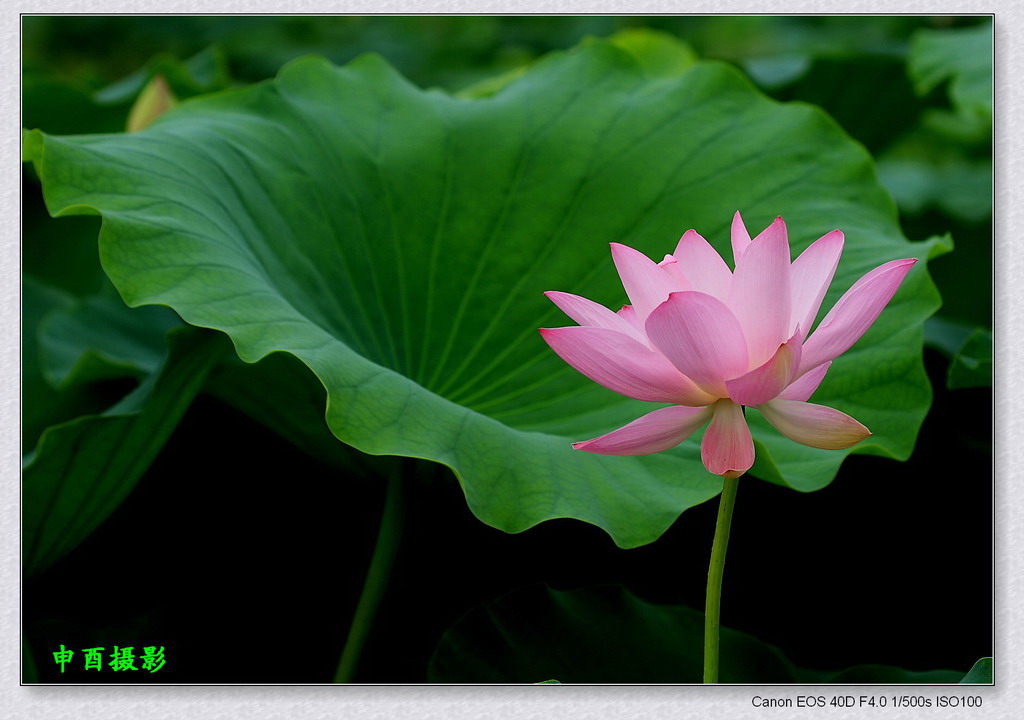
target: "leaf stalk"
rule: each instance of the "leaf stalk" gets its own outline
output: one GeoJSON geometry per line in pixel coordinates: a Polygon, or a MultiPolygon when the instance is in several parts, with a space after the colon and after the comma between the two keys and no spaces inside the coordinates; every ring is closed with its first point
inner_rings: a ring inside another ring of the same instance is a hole
{"type": "Polygon", "coordinates": [[[725,477],[717,517],[716,527],[709,566],[706,597],[703,684],[714,684],[719,682],[719,664],[720,652],[719,643],[721,592],[726,554],[739,479],[738,477],[725,477]]]}
{"type": "Polygon", "coordinates": [[[406,493],[404,472],[408,469],[411,474],[415,459],[403,458],[396,462],[388,475],[385,504],[375,546],[365,581],[334,678],[334,683],[350,683],[354,677],[362,650],[371,631],[375,616],[387,586],[400,542],[405,514],[405,497],[406,493]]]}

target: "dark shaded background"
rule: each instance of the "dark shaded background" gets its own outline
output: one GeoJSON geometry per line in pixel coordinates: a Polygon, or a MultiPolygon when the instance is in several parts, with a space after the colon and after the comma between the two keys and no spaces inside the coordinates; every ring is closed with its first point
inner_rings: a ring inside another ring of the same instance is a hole
{"type": "MultiPolygon", "coordinates": [[[[24,624],[45,682],[61,679],[44,654],[61,643],[71,647],[155,644],[167,647],[168,664],[158,674],[95,672],[97,682],[331,682],[365,572],[383,502],[383,482],[343,476],[295,451],[271,433],[225,405],[205,396],[196,402],[148,474],[118,511],[76,551],[24,587],[24,624]]],[[[821,669],[839,669],[860,663],[885,663],[915,670],[969,668],[977,658],[991,654],[991,554],[988,426],[989,396],[985,389],[940,393],[919,439],[920,450],[909,463],[852,455],[830,487],[807,495],[749,478],[740,482],[723,593],[722,623],[780,646],[795,663],[821,669]]],[[[425,682],[426,663],[443,631],[472,606],[529,583],[546,582],[559,589],[617,581],[651,602],[679,602],[701,609],[717,503],[713,501],[687,511],[657,543],[638,549],[620,551],[600,529],[572,520],[550,521],[516,536],[487,527],[470,514],[455,478],[440,467],[411,488],[410,516],[388,591],[355,680],[365,682],[425,682]]],[[[933,380],[940,380],[945,361],[928,352],[933,380]]],[[[90,681],[76,670],[65,680],[90,681]]]]}
{"type": "MultiPolygon", "coordinates": [[[[23,629],[43,682],[330,683],[365,574],[383,502],[384,484],[379,478],[347,477],[301,452],[230,406],[205,394],[194,403],[172,438],[128,500],[79,548],[23,587],[23,629]],[[163,645],[169,662],[159,673],[58,673],[50,655],[61,643],[70,648],[163,645]]],[[[946,389],[947,357],[930,348],[924,356],[936,397],[910,462],[851,455],[830,487],[807,495],[747,477],[741,481],[725,579],[722,623],[778,645],[796,664],[834,670],[862,663],[889,663],[913,670],[962,669],[992,652],[991,389],[946,389]]],[[[57,121],[91,132],[124,120],[125,106],[70,118],[32,99],[33,82],[57,83],[84,97],[139,69],[159,50],[186,58],[216,42],[222,48],[232,83],[271,77],[286,60],[315,51],[341,63],[366,50],[378,51],[416,82],[455,90],[580,40],[631,25],[664,28],[690,43],[702,55],[743,65],[771,95],[820,103],[877,156],[901,140],[928,108],[948,105],[944,89],[917,99],[903,71],[908,39],[917,28],[970,25],[980,18],[852,17],[262,18],[227,17],[24,18],[25,126],[56,130],[57,121]],[[862,110],[867,97],[884,97],[892,113],[881,119],[862,110]]],[[[443,632],[472,606],[530,583],[544,582],[560,589],[619,582],[646,600],[701,607],[717,501],[688,510],[653,546],[620,551],[601,530],[573,520],[552,521],[515,536],[487,527],[471,516],[455,478],[441,466],[423,465],[410,488],[410,514],[390,585],[355,679],[361,682],[424,682],[428,660],[443,632]]],[[[944,318],[991,326],[991,216],[965,218],[931,207],[900,215],[907,235],[915,240],[953,230],[958,250],[929,264],[946,299],[944,318]]],[[[32,272],[33,242],[68,220],[47,220],[34,180],[25,177],[26,272],[32,272]]],[[[125,389],[117,385],[105,389],[115,400],[125,389]]],[[[984,141],[963,151],[984,155],[984,141]]]]}

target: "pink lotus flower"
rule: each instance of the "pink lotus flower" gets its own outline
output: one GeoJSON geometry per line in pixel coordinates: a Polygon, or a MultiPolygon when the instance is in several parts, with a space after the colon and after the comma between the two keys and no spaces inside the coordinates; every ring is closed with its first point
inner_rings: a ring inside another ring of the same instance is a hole
{"type": "Polygon", "coordinates": [[[574,443],[574,448],[600,454],[643,455],[673,448],[710,421],[701,446],[703,463],[711,473],[728,477],[743,475],[754,463],[754,447],[743,408],[754,407],[785,437],[811,447],[835,450],[850,447],[872,434],[859,421],[835,409],[807,402],[821,383],[833,359],[849,349],[873,324],[917,259],[892,260],[867,273],[848,290],[808,337],[841,255],[845,236],[837,229],[821,237],[791,263],[786,226],[780,217],[752,241],[737,211],[732,224],[733,271],[705,239],[691,229],[682,236],[674,253],[657,264],[638,251],[612,242],[611,253],[630,303],[617,313],[584,298],[561,292],[544,293],[579,326],[540,329],[542,336],[557,354],[585,376],[629,398],[673,404],[649,413],[623,427],[592,440],[574,443]]]}

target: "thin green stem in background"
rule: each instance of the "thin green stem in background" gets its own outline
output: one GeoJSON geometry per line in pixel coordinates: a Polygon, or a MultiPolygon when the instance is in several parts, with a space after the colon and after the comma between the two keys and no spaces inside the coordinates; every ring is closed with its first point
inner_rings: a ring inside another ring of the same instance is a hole
{"type": "Polygon", "coordinates": [[[415,459],[400,459],[388,476],[387,493],[378,536],[365,581],[334,678],[335,683],[348,683],[353,679],[361,653],[372,627],[375,616],[389,579],[392,566],[400,541],[405,511],[405,472],[411,473],[415,467],[415,459]]]}
{"type": "Polygon", "coordinates": [[[722,582],[726,553],[739,478],[725,478],[721,496],[708,574],[705,619],[704,662],[703,683],[708,684],[718,683],[719,675],[719,638],[721,595],[722,582]]]}

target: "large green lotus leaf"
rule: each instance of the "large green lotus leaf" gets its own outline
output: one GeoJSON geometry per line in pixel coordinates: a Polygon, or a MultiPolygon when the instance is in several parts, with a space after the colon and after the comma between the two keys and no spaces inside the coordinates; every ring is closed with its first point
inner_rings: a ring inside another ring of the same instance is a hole
{"type": "MultiPolygon", "coordinates": [[[[243,361],[254,362],[277,350],[293,354],[314,372],[328,392],[327,422],[337,438],[365,452],[427,458],[453,468],[477,517],[505,531],[518,532],[548,518],[571,517],[597,524],[625,548],[651,542],[684,510],[717,494],[722,484],[702,468],[696,441],[653,457],[601,457],[571,450],[570,441],[593,437],[653,409],[650,404],[624,399],[580,376],[546,348],[536,328],[568,324],[541,292],[560,288],[615,306],[625,301],[606,243],[618,240],[661,258],[684,230],[695,226],[724,251],[732,213],[741,208],[753,229],[785,216],[796,252],[835,226],[847,232],[847,250],[827,302],[832,302],[862,274],[888,259],[928,254],[901,236],[892,201],[877,182],[871,158],[819,110],[805,105],[780,105],[762,97],[735,68],[702,62],[676,77],[650,77],[629,53],[600,40],[544,59],[491,98],[463,99],[416,89],[377,56],[365,56],[340,69],[316,57],[293,62],[273,82],[184,102],[145,131],[123,136],[52,137],[31,132],[25,149],[42,178],[47,205],[55,215],[97,211],[105,218],[99,244],[104,267],[128,304],[166,303],[189,323],[226,331],[243,361]]],[[[906,458],[931,398],[921,361],[921,323],[939,304],[923,263],[912,272],[880,321],[833,369],[817,397],[856,415],[876,434],[857,451],[906,458]]],[[[782,444],[774,431],[758,425],[761,476],[807,490],[830,483],[844,455],[782,444]]]]}
{"type": "MultiPolygon", "coordinates": [[[[429,663],[428,677],[431,682],[462,683],[534,683],[539,678],[555,678],[561,683],[698,683],[702,682],[704,613],[682,605],[657,605],[645,602],[620,586],[598,586],[560,592],[541,585],[520,589],[470,610],[445,633],[429,663]]],[[[883,665],[860,665],[840,671],[822,671],[795,666],[778,648],[745,633],[722,627],[720,679],[723,683],[765,684],[772,683],[859,683],[882,684],[956,683],[964,677],[963,671],[940,670],[919,672],[883,665]]]]}
{"type": "Polygon", "coordinates": [[[23,470],[23,545],[25,573],[32,575],[42,571],[76,547],[118,506],[151,463],[200,388],[210,368],[224,354],[224,339],[215,334],[190,328],[179,328],[168,333],[169,352],[162,367],[119,403],[100,415],[85,415],[45,429],[35,450],[26,457],[23,470]]]}

